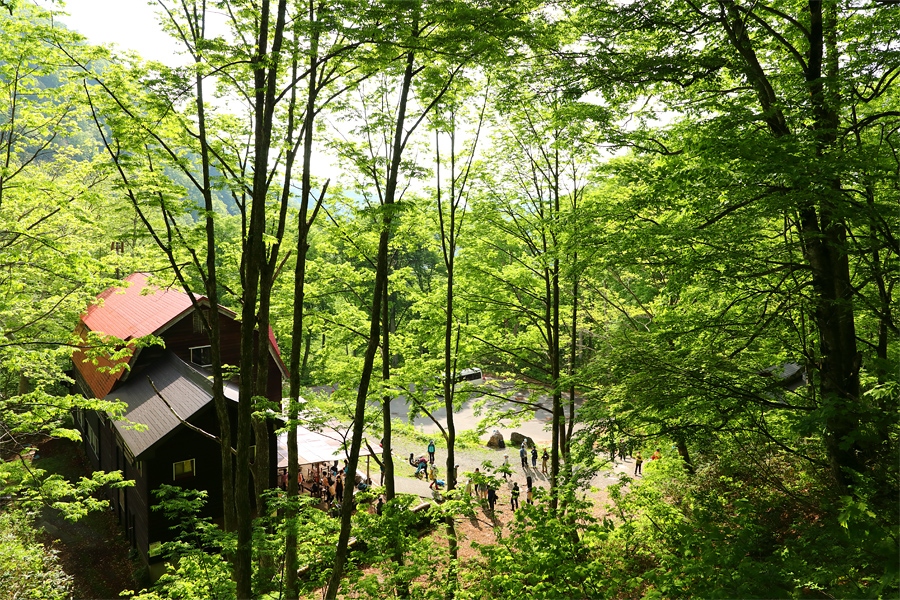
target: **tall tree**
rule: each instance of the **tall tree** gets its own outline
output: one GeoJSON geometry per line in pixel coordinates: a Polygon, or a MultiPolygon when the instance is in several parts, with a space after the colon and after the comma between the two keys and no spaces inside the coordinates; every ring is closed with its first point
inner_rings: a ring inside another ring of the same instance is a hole
{"type": "MultiPolygon", "coordinates": [[[[351,150],[356,162],[370,179],[379,199],[381,227],[370,328],[357,397],[349,469],[355,469],[362,437],[365,404],[374,356],[383,333],[376,321],[383,319],[383,304],[386,293],[390,230],[401,188],[400,173],[411,138],[420,125],[443,98],[464,69],[477,58],[483,58],[496,47],[480,35],[480,31],[498,20],[498,15],[488,8],[458,3],[428,4],[413,0],[407,4],[408,14],[397,15],[394,4],[376,6],[375,11],[388,11],[384,18],[386,35],[375,48],[402,69],[397,87],[397,100],[389,114],[377,126],[387,122],[385,130],[392,132],[380,144],[377,152],[360,152],[358,147],[351,150]]],[[[336,595],[343,569],[350,526],[351,489],[345,489],[341,534],[335,566],[326,596],[333,599],[336,595]]],[[[390,461],[390,440],[386,436],[383,460],[390,461]]],[[[389,359],[390,349],[386,346],[381,348],[385,362],[389,359]]],[[[384,410],[389,414],[389,403],[384,410]]]]}
{"type": "MultiPolygon", "coordinates": [[[[485,102],[478,114],[474,135],[467,148],[463,147],[463,153],[459,153],[457,137],[462,119],[459,115],[462,109],[458,93],[438,111],[435,120],[436,186],[436,206],[443,263],[446,271],[446,285],[444,294],[443,379],[444,408],[446,416],[446,441],[447,445],[446,478],[447,491],[452,492],[457,487],[456,472],[456,428],[454,417],[456,406],[455,397],[457,376],[460,371],[459,360],[459,350],[461,326],[454,312],[455,288],[455,265],[466,212],[466,200],[469,194],[470,176],[483,123],[489,90],[488,85],[485,94],[485,102]],[[441,164],[440,135],[443,131],[449,139],[449,188],[446,200],[442,193],[440,168],[441,164]]],[[[448,573],[449,597],[457,589],[458,548],[455,515],[448,513],[446,520],[450,559],[448,573]]]]}
{"type": "Polygon", "coordinates": [[[474,267],[485,279],[478,292],[468,294],[470,301],[479,301],[490,311],[493,321],[506,323],[506,329],[483,339],[498,360],[543,382],[552,399],[551,486],[555,508],[561,456],[568,430],[562,404],[563,335],[566,327],[560,319],[567,303],[560,285],[565,272],[576,272],[575,264],[563,264],[574,259],[574,250],[565,244],[574,240],[565,233],[575,214],[565,204],[576,207],[586,170],[590,167],[596,142],[590,128],[571,118],[575,111],[562,98],[556,98],[545,104],[535,95],[524,97],[516,95],[509,98],[500,114],[505,126],[495,141],[496,180],[486,187],[488,191],[482,200],[480,218],[491,225],[483,231],[480,242],[483,247],[481,264],[474,267]]]}
{"type": "MultiPolygon", "coordinates": [[[[311,0],[306,5],[305,24],[309,28],[304,37],[308,42],[306,77],[306,103],[302,113],[303,122],[297,142],[288,159],[293,162],[292,152],[299,146],[302,150],[301,195],[297,221],[296,265],[294,270],[293,315],[292,339],[300,341],[305,336],[304,307],[307,261],[311,228],[322,204],[329,182],[325,182],[314,199],[312,175],[313,135],[317,117],[325,106],[344,90],[334,88],[334,82],[346,77],[345,71],[353,71],[355,66],[344,67],[341,62],[344,55],[348,54],[362,42],[358,39],[349,41],[335,22],[341,17],[335,7],[315,3],[311,0]]],[[[288,412],[288,497],[298,496],[298,463],[297,434],[298,406],[302,373],[300,357],[302,347],[296,343],[292,348],[290,367],[290,404],[288,412]]],[[[291,598],[297,597],[297,537],[295,520],[289,520],[285,539],[286,597],[291,598]]],[[[299,25],[295,25],[293,40],[294,52],[298,54],[301,41],[299,25]]],[[[300,63],[299,56],[294,57],[291,71],[292,79],[297,82],[300,63]]],[[[289,179],[286,179],[282,192],[282,206],[287,207],[289,196],[289,179]]],[[[293,118],[296,85],[291,87],[291,106],[288,110],[289,118],[293,118]]],[[[269,267],[274,267],[276,263],[272,259],[269,267]]],[[[301,23],[298,14],[296,23],[301,23]]]]}
{"type": "MultiPolygon", "coordinates": [[[[219,38],[209,34],[206,3],[187,3],[174,7],[161,2],[167,26],[194,60],[189,77],[161,65],[134,65],[131,71],[111,73],[99,82],[108,100],[98,108],[98,126],[111,128],[106,147],[127,192],[182,282],[189,289],[189,273],[196,275],[213,307],[218,303],[221,280],[216,270],[223,257],[217,250],[219,221],[213,202],[214,189],[227,189],[239,211],[241,229],[238,255],[239,289],[229,288],[241,314],[240,398],[237,423],[236,466],[232,482],[230,427],[224,403],[216,310],[206,312],[212,345],[216,403],[222,442],[226,516],[233,509],[238,540],[234,563],[238,595],[251,596],[251,498],[245,493],[250,485],[251,463],[255,473],[257,505],[261,510],[263,493],[270,485],[268,443],[270,424],[260,417],[276,407],[268,406],[269,317],[272,287],[279,271],[296,155],[303,147],[305,172],[301,205],[308,208],[311,190],[309,179],[313,116],[322,108],[316,97],[333,75],[322,74],[324,60],[313,51],[305,54],[306,39],[318,40],[314,12],[282,0],[276,5],[267,1],[261,3],[225,2],[226,30],[219,38]],[[170,165],[182,173],[189,185],[202,193],[205,238],[198,253],[192,245],[192,224],[179,216],[195,207],[178,199],[180,190],[161,178],[160,165],[170,165]],[[217,93],[233,101],[227,106],[210,102],[206,90],[210,82],[217,93]],[[296,102],[295,84],[307,80],[308,102],[296,102]],[[160,210],[162,226],[151,220],[150,210],[160,210]],[[146,86],[151,92],[130,87],[133,81],[146,86]],[[181,104],[184,94],[191,98],[191,105],[181,104]],[[254,436],[257,454],[250,461],[254,436]]],[[[297,267],[303,269],[308,215],[304,210],[297,267]]],[[[353,46],[345,44],[328,56],[353,46]]]]}
{"type": "MultiPolygon", "coordinates": [[[[793,423],[819,426],[833,481],[846,493],[860,493],[874,464],[885,464],[898,424],[887,404],[876,402],[866,379],[898,337],[894,317],[884,302],[897,252],[895,203],[891,201],[888,181],[897,164],[888,132],[898,121],[895,82],[900,72],[896,64],[898,11],[881,2],[862,7],[817,0],[786,6],[771,3],[709,2],[577,3],[582,41],[593,53],[584,64],[581,92],[592,87],[632,103],[642,92],[652,98],[636,116],[638,125],[619,138],[649,158],[624,167],[632,182],[637,175],[648,193],[640,193],[643,206],[631,213],[647,219],[644,231],[655,236],[672,226],[674,246],[656,245],[650,264],[666,269],[677,264],[663,289],[673,310],[686,310],[690,269],[744,292],[707,308],[706,326],[729,324],[730,350],[709,366],[717,376],[731,380],[734,367],[750,374],[792,359],[802,362],[812,389],[798,401],[770,407],[771,397],[755,396],[755,405],[792,413],[793,423]],[[664,108],[685,115],[667,128],[651,129],[650,120],[664,108]],[[663,203],[650,200],[656,192],[663,203]]],[[[693,368],[680,371],[695,383],[705,381],[693,368]]],[[[740,397],[730,382],[724,396],[740,397]]],[[[721,406],[713,412],[728,418],[721,406]]]]}

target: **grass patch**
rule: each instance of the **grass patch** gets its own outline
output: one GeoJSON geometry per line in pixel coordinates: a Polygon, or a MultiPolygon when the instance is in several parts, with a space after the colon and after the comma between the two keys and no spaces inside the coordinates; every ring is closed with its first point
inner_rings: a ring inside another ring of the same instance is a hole
{"type": "MultiPolygon", "coordinates": [[[[412,445],[421,445],[425,447],[429,441],[433,439],[437,442],[444,442],[443,438],[440,434],[419,432],[413,424],[403,421],[393,420],[391,434],[393,439],[401,438],[412,445]]],[[[484,442],[480,437],[481,433],[476,430],[456,431],[455,446],[457,450],[475,450],[484,448],[484,442]]]]}

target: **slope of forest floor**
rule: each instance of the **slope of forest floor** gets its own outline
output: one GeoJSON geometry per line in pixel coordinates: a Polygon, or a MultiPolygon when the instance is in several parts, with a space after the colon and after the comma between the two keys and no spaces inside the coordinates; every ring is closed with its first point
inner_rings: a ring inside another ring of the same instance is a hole
{"type": "MultiPolygon", "coordinates": [[[[124,590],[136,589],[135,567],[130,548],[112,511],[92,512],[75,522],[65,520],[59,512],[45,507],[37,524],[42,533],[42,542],[55,551],[66,573],[73,577],[73,598],[119,598],[124,590]]],[[[69,440],[47,438],[37,444],[38,451],[33,461],[35,467],[46,470],[50,474],[59,474],[71,481],[88,475],[92,470],[83,449],[82,445],[69,440]]]]}
{"type": "MultiPolygon", "coordinates": [[[[529,457],[529,469],[522,469],[517,448],[497,449],[472,446],[455,450],[455,463],[459,465],[459,487],[464,487],[468,479],[464,474],[479,468],[484,471],[485,460],[495,468],[501,465],[505,454],[509,454],[510,464],[513,474],[498,492],[498,499],[494,511],[490,510],[486,501],[481,501],[473,517],[460,517],[457,521],[457,533],[459,541],[458,556],[463,565],[467,562],[477,560],[480,555],[477,546],[497,543],[498,533],[505,535],[515,516],[510,504],[510,491],[513,482],[518,482],[521,489],[520,505],[526,502],[525,490],[526,476],[531,475],[536,486],[545,488],[549,486],[549,478],[541,473],[541,460],[537,460],[537,469],[532,469],[529,457]]],[[[398,491],[420,490],[419,495],[425,499],[433,498],[426,481],[413,478],[414,468],[407,464],[406,460],[411,452],[417,457],[427,453],[421,440],[399,436],[391,441],[394,454],[395,477],[398,491]]],[[[597,474],[591,482],[591,488],[585,493],[592,504],[592,513],[595,518],[611,517],[608,510],[609,497],[607,487],[617,481],[620,474],[631,474],[634,468],[633,457],[622,461],[618,461],[607,470],[597,474]]],[[[448,544],[445,529],[439,526],[430,535],[439,548],[446,551],[448,544]]],[[[447,458],[446,451],[438,446],[435,458],[440,473],[444,472],[447,458]]],[[[549,444],[549,440],[535,439],[540,450],[549,444]]],[[[374,567],[363,570],[368,574],[377,573],[378,569],[374,567]]]]}
{"type": "MultiPolygon", "coordinates": [[[[74,578],[73,598],[120,598],[123,591],[146,587],[136,580],[135,564],[123,532],[111,511],[94,512],[74,523],[67,521],[56,511],[44,509],[39,522],[44,544],[57,552],[64,570],[74,578]]],[[[494,511],[490,511],[485,501],[481,502],[473,517],[458,519],[458,533],[460,537],[459,556],[463,562],[478,559],[476,546],[496,543],[498,529],[503,532],[515,517],[510,505],[510,490],[514,481],[518,482],[521,489],[520,503],[525,504],[526,476],[531,475],[536,486],[546,488],[549,484],[548,476],[541,474],[541,460],[534,469],[523,470],[516,449],[499,450],[478,446],[470,446],[456,451],[456,462],[459,466],[460,487],[465,486],[467,479],[465,473],[484,468],[486,462],[496,468],[502,464],[504,454],[509,454],[513,472],[508,484],[498,489],[498,501],[494,511]]],[[[60,474],[70,480],[89,474],[91,469],[81,445],[65,439],[44,439],[37,444],[38,450],[33,463],[36,467],[60,474]]],[[[405,462],[411,452],[417,456],[426,453],[420,440],[399,436],[394,441],[395,469],[398,490],[416,494],[427,500],[432,497],[427,481],[413,478],[414,469],[405,462]]],[[[633,461],[629,460],[595,477],[588,495],[594,503],[594,516],[605,517],[608,498],[606,487],[616,481],[616,475],[633,468],[633,461]]],[[[431,535],[439,547],[446,548],[447,542],[443,528],[439,528],[431,535]]],[[[436,456],[436,463],[443,474],[447,451],[439,447],[436,456]]],[[[543,441],[535,440],[542,449],[547,444],[543,441]]]]}

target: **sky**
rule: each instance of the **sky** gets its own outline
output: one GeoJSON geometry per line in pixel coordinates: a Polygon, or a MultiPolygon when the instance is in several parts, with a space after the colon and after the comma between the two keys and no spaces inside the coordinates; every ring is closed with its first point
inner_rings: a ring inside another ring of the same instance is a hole
{"type": "MultiPolygon", "coordinates": [[[[61,16],[60,20],[68,27],[87,37],[91,44],[106,46],[114,43],[119,51],[134,50],[144,59],[158,61],[170,66],[188,65],[189,57],[178,53],[181,46],[160,28],[157,12],[160,8],[154,0],[65,0],[65,11],[69,16],[61,16]]],[[[332,186],[342,174],[333,157],[319,151],[313,156],[313,168],[318,176],[332,178],[332,186]]],[[[36,4],[49,9],[53,3],[58,11],[58,0],[33,0],[36,4]]]]}
{"type": "MultiPolygon", "coordinates": [[[[171,65],[181,64],[186,60],[175,53],[176,46],[166,33],[162,32],[155,13],[158,8],[157,3],[147,0],[66,0],[64,11],[70,14],[60,18],[69,28],[77,31],[88,38],[91,43],[101,45],[116,44],[120,50],[134,50],[146,59],[155,60],[171,65]]],[[[36,0],[36,3],[46,8],[50,5],[50,0],[36,0]]]]}
{"type": "MultiPolygon", "coordinates": [[[[189,58],[179,53],[180,45],[161,29],[157,13],[160,9],[155,0],[64,0],[66,16],[61,16],[60,20],[70,28],[82,34],[93,44],[107,46],[114,44],[119,51],[133,50],[145,59],[158,61],[171,66],[188,65],[189,58]]],[[[345,178],[338,160],[319,147],[313,158],[313,169],[319,177],[332,177],[332,184],[345,178]]],[[[59,10],[60,0],[31,0],[38,5],[59,10]]],[[[426,182],[414,182],[413,189],[417,189],[426,182]]],[[[481,146],[487,145],[487,137],[482,137],[481,146]]],[[[331,123],[333,127],[341,128],[339,124],[331,123]]]]}

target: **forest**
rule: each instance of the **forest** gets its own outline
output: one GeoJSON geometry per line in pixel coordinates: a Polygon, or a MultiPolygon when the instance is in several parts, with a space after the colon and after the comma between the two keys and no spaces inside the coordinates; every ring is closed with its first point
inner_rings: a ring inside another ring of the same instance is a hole
{"type": "MultiPolygon", "coordinates": [[[[107,506],[105,490],[128,484],[117,471],[67,480],[31,465],[28,450],[42,438],[82,439],[73,425],[73,410],[118,411],[117,403],[72,393],[72,354],[84,341],[73,332],[80,316],[99,293],[135,271],[229,308],[242,324],[239,365],[223,363],[218,312],[206,310],[202,325],[211,343],[211,378],[221,435],[225,523],[218,529],[195,515],[200,498],[170,489],[159,500],[181,523],[178,541],[166,544],[171,570],[156,583],[135,586],[133,598],[897,598],[900,593],[900,332],[895,311],[900,270],[900,5],[891,0],[157,0],[159,23],[121,23],[121,28],[161,27],[178,47],[178,67],[98,45],[68,28],[63,3],[1,0],[0,21],[0,598],[70,598],[71,581],[39,537],[38,513],[52,509],[73,522],[107,506]],[[548,489],[470,554],[460,555],[459,524],[479,508],[454,474],[455,454],[499,421],[532,415],[539,396],[548,402],[548,489]],[[312,507],[298,491],[297,426],[312,427],[334,418],[347,425],[348,470],[357,471],[362,449],[377,447],[385,512],[355,511],[351,485],[334,519],[312,507]],[[394,484],[408,469],[391,442],[416,433],[390,416],[399,401],[415,416],[446,412],[439,439],[447,487],[424,536],[411,528],[410,500],[394,484]],[[604,509],[591,504],[590,479],[608,465],[607,441],[624,437],[645,451],[667,449],[641,479],[622,474],[604,509]],[[452,415],[470,396],[455,374],[474,366],[529,392],[520,397],[497,388],[477,432],[458,429],[452,415]],[[278,412],[288,435],[288,486],[281,496],[253,486],[269,463],[266,420],[278,412]],[[266,347],[252,334],[272,326],[286,364],[285,409],[265,401],[266,347]],[[238,380],[240,396],[232,439],[223,389],[238,380]]],[[[159,341],[95,338],[93,355],[125,355],[159,341]]]]}

